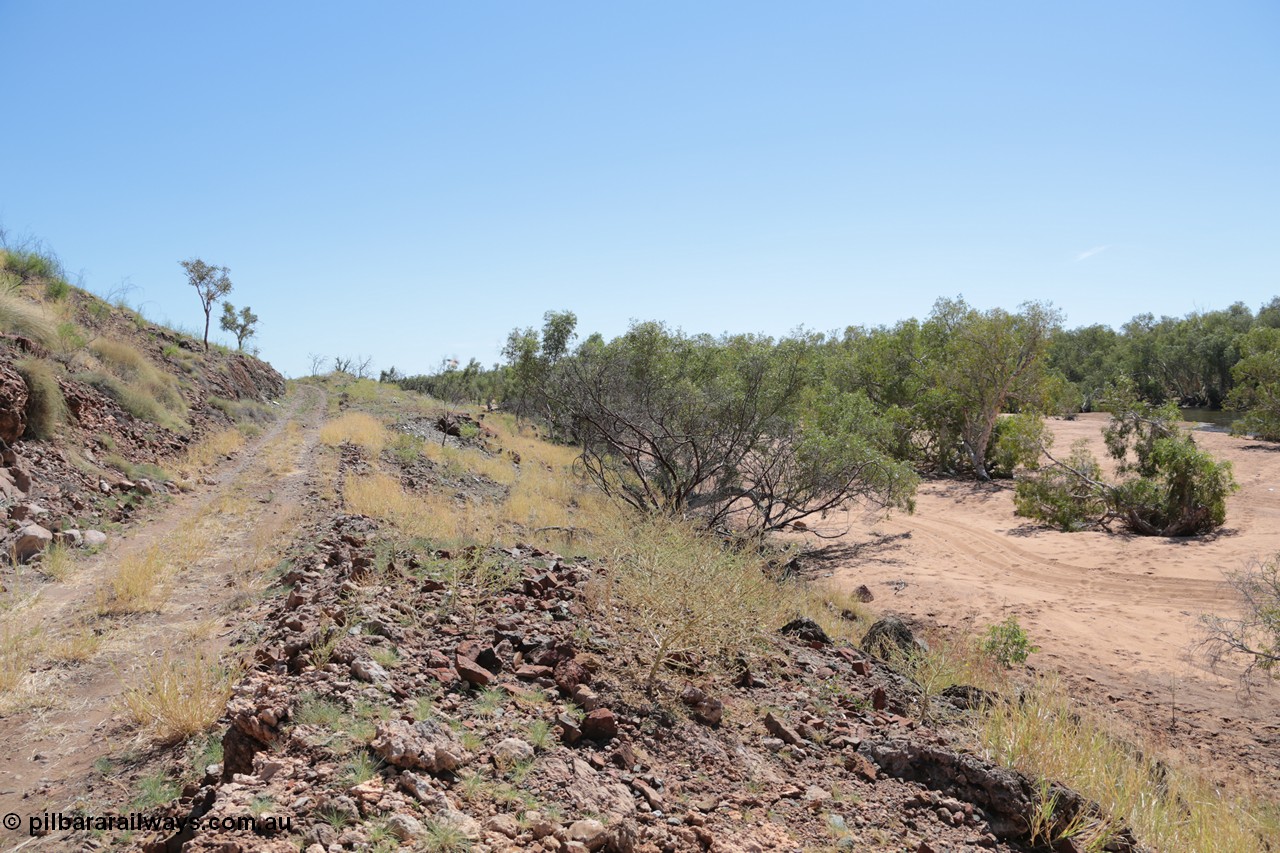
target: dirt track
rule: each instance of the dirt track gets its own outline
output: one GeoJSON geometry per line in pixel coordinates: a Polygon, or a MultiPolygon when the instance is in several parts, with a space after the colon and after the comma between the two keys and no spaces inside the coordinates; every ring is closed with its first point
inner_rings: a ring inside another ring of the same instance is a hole
{"type": "MultiPolygon", "coordinates": [[[[90,659],[76,666],[42,664],[16,703],[13,696],[0,719],[0,742],[11,746],[0,751],[0,812],[30,815],[49,809],[63,809],[79,799],[93,800],[94,763],[102,759],[123,763],[146,754],[147,740],[136,737],[123,716],[120,697],[145,663],[169,655],[181,660],[217,659],[227,648],[234,626],[250,616],[264,565],[296,521],[313,481],[315,447],[325,411],[322,391],[302,386],[289,398],[279,419],[262,435],[216,472],[214,481],[178,498],[152,519],[113,542],[106,551],[79,562],[66,581],[48,584],[13,613],[26,625],[39,627],[39,637],[53,639],[87,623],[102,636],[102,645],[90,659]],[[168,556],[195,541],[192,561],[164,581],[152,611],[123,617],[94,617],[96,595],[122,558],[158,546],[168,556]]],[[[3,832],[5,850],[26,835],[3,832]]]]}
{"type": "MultiPolygon", "coordinates": [[[[1280,722],[1275,713],[1280,690],[1272,684],[1243,697],[1232,671],[1213,672],[1193,652],[1201,613],[1232,613],[1236,602],[1221,573],[1280,552],[1280,448],[1216,432],[1197,431],[1201,446],[1232,462],[1241,490],[1229,500],[1227,527],[1211,538],[1178,540],[1090,532],[1067,534],[1032,525],[1013,514],[1012,488],[941,481],[922,486],[915,515],[898,514],[869,526],[858,522],[836,545],[848,549],[848,556],[834,563],[833,580],[848,589],[865,582],[876,596],[876,609],[928,618],[942,625],[976,630],[1014,614],[1044,651],[1030,659],[1038,668],[1059,670],[1080,696],[1116,705],[1124,714],[1143,721],[1176,748],[1205,762],[1219,777],[1270,786],[1280,781],[1280,722]]],[[[1088,440],[1099,457],[1105,455],[1100,434],[1106,416],[1086,415],[1074,421],[1053,421],[1056,448],[1065,449],[1080,437],[1088,440]]]]}

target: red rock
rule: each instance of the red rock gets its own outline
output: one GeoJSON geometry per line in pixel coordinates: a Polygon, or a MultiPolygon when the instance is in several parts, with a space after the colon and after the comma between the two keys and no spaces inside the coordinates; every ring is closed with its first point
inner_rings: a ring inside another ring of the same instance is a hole
{"type": "Polygon", "coordinates": [[[590,739],[604,741],[612,740],[618,734],[618,726],[614,714],[607,708],[597,708],[587,714],[582,723],[582,734],[590,739]]]}
{"type": "Polygon", "coordinates": [[[493,681],[494,676],[488,670],[472,661],[459,656],[456,663],[455,668],[459,676],[465,681],[471,684],[482,687],[487,686],[493,681]]]}
{"type": "Polygon", "coordinates": [[[518,667],[515,673],[516,677],[522,680],[531,681],[551,676],[554,671],[551,667],[545,666],[541,666],[529,664],[518,667]]]}

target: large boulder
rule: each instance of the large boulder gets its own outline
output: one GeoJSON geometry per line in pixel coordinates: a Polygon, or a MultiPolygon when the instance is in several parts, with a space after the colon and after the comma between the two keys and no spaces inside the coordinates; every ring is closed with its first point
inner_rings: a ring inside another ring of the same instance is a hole
{"type": "Polygon", "coordinates": [[[924,642],[916,638],[911,630],[900,618],[887,616],[874,623],[860,642],[863,651],[887,661],[921,652],[928,652],[928,647],[924,642]]]}
{"type": "Polygon", "coordinates": [[[44,552],[53,540],[53,534],[45,528],[36,524],[29,524],[19,530],[14,541],[14,553],[19,561],[26,562],[37,554],[44,552]]]}

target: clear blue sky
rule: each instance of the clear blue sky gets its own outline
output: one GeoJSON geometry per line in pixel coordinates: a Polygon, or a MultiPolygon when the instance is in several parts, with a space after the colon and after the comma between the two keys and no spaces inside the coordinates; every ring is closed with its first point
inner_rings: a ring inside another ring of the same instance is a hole
{"type": "Polygon", "coordinates": [[[127,282],[150,317],[196,327],[201,312],[177,262],[193,255],[231,268],[236,306],[248,303],[261,317],[261,354],[290,375],[305,372],[308,353],[371,355],[377,367],[426,372],[447,356],[495,361],[506,333],[552,309],[574,309],[582,330],[618,334],[631,318],[660,318],[691,331],[786,331],[800,324],[823,330],[925,315],[936,297],[961,293],[981,308],[1047,298],[1065,310],[1069,324],[1120,323],[1142,310],[1176,315],[1242,300],[1253,307],[1280,292],[1280,10],[1276,2],[1184,3],[727,2],[585,3],[63,2],[0,0],[0,76],[6,93],[0,141],[0,219],[12,236],[40,236],[98,293],[127,282]]]}

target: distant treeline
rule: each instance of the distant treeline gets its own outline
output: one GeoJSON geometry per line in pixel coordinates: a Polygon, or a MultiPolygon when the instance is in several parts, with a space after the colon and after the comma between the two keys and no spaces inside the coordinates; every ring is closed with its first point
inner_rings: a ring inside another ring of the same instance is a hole
{"type": "Polygon", "coordinates": [[[750,528],[772,530],[859,500],[885,506],[910,506],[918,474],[1002,478],[1041,467],[1049,442],[1043,418],[1086,410],[1110,410],[1117,425],[1107,443],[1136,479],[1110,484],[1076,467],[1062,483],[1044,485],[1028,512],[1068,528],[1119,520],[1134,531],[1184,535],[1221,525],[1222,498],[1234,487],[1229,473],[1172,428],[1177,406],[1232,406],[1245,412],[1239,426],[1265,438],[1280,439],[1280,298],[1253,312],[1244,304],[1178,318],[1139,315],[1118,331],[1101,325],[1064,330],[1060,313],[1047,303],[1025,303],[1014,310],[978,310],[960,299],[939,299],[929,316],[886,327],[852,326],[831,335],[800,330],[779,339],[758,335],[690,335],[657,322],[638,322],[612,341],[596,333],[579,341],[573,312],[547,312],[542,327],[512,330],[501,363],[487,370],[474,360],[462,368],[451,362],[434,374],[404,378],[392,369],[382,378],[447,401],[498,404],[542,423],[552,436],[580,448],[582,469],[606,492],[645,511],[697,513],[715,525],[748,519],[750,528]],[[1082,503],[1076,480],[1088,485],[1092,498],[1082,503]]]}
{"type": "MultiPolygon", "coordinates": [[[[1256,401],[1257,363],[1237,371],[1241,360],[1277,351],[1275,330],[1280,328],[1280,297],[1275,297],[1255,312],[1240,301],[1223,310],[1191,313],[1183,317],[1138,315],[1118,329],[1100,324],[1067,329],[1051,318],[1044,355],[1046,371],[1066,384],[1056,401],[1062,413],[1093,410],[1102,391],[1123,378],[1130,381],[1144,400],[1157,404],[1173,401],[1182,407],[1250,409],[1256,401]],[[1234,394],[1239,373],[1247,389],[1234,394]]],[[[819,343],[831,351],[837,374],[861,376],[872,395],[891,396],[893,386],[912,386],[910,362],[918,359],[924,322],[912,318],[891,327],[848,326],[843,332],[822,336],[819,343]],[[899,380],[877,381],[874,375],[884,367],[899,368],[899,380]]],[[[382,379],[449,402],[512,403],[507,397],[518,361],[540,346],[538,329],[513,330],[504,353],[507,362],[486,368],[473,358],[464,367],[447,360],[435,373],[403,377],[392,368],[382,379]]]]}

